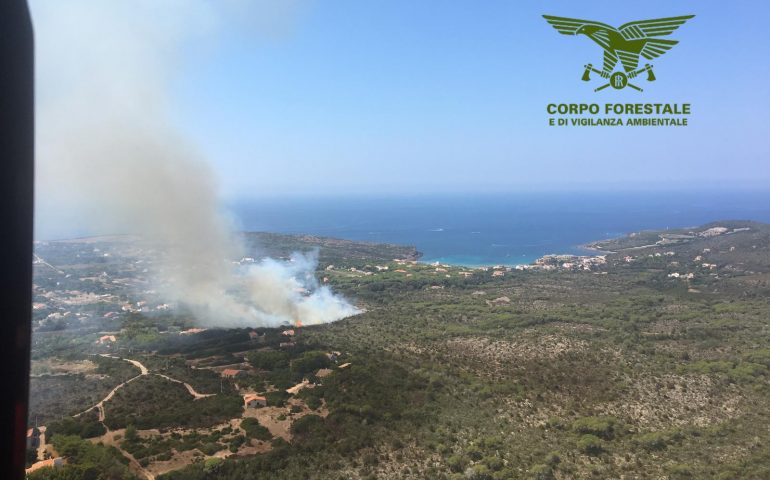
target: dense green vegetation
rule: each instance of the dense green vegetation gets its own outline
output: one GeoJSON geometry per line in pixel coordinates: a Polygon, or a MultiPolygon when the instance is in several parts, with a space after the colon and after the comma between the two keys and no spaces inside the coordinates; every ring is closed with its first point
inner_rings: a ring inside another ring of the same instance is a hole
{"type": "MultiPolygon", "coordinates": [[[[181,314],[163,319],[140,315],[123,319],[135,331],[132,355],[152,369],[216,394],[220,385],[216,369],[234,365],[248,371],[234,381],[224,381],[225,393],[195,401],[182,386],[152,375],[132,381],[106,405],[108,427],[133,425],[135,429],[162,428],[160,434],[127,435],[122,447],[147,464],[167,458],[170,451],[195,452],[196,463],[159,477],[165,480],[198,479],[444,478],[449,479],[685,478],[770,479],[770,411],[770,330],[766,329],[770,308],[770,228],[758,224],[722,222],[688,231],[650,232],[599,246],[613,250],[604,264],[586,271],[557,265],[552,269],[488,271],[388,261],[384,254],[367,260],[361,250],[347,261],[341,250],[334,253],[334,268],[317,272],[367,310],[363,314],[328,325],[303,327],[292,348],[281,347],[281,329],[256,328],[257,339],[247,329],[211,330],[192,336],[162,334],[160,328],[190,321],[181,314]],[[239,428],[221,427],[222,421],[242,415],[241,398],[231,394],[236,385],[267,397],[268,408],[250,411],[261,420],[243,419],[239,428]],[[284,391],[305,377],[318,384],[292,396],[284,391]],[[271,433],[275,422],[289,422],[288,441],[271,433]],[[257,454],[244,454],[242,449],[257,440],[271,442],[257,454]],[[730,229],[722,235],[701,234],[715,225],[730,229]],[[174,431],[175,427],[213,427],[204,432],[174,431]],[[217,451],[235,454],[224,460],[209,458],[217,451]],[[331,369],[331,375],[315,378],[319,368],[331,369]],[[379,261],[389,270],[368,268],[379,261]],[[333,361],[328,354],[333,351],[343,352],[333,361]]],[[[66,333],[50,344],[61,358],[67,353],[66,333]]],[[[80,420],[55,427],[86,435],[80,420]]],[[[70,349],[84,348],[73,335],[70,349]]]]}
{"type": "Polygon", "coordinates": [[[95,409],[78,417],[65,417],[58,421],[52,422],[47,425],[46,434],[50,437],[55,435],[76,436],[83,438],[87,438],[98,437],[106,433],[106,429],[104,425],[98,421],[98,415],[95,409]]]}
{"type": "Polygon", "coordinates": [[[190,384],[198,393],[217,393],[225,389],[229,392],[233,388],[230,382],[221,382],[221,377],[217,372],[210,370],[193,368],[185,363],[184,359],[176,356],[138,355],[131,356],[139,361],[153,372],[168,376],[175,379],[190,384]]]}
{"type": "Polygon", "coordinates": [[[67,464],[61,467],[41,469],[27,476],[31,480],[134,480],[138,478],[130,473],[126,465],[128,461],[113,447],[107,447],[84,440],[77,436],[55,435],[52,440],[53,445],[59,453],[67,458],[67,464]]]}
{"type": "Polygon", "coordinates": [[[29,416],[31,423],[45,424],[53,420],[60,420],[67,416],[76,414],[92,406],[102,398],[114,387],[123,381],[138,374],[139,370],[129,363],[121,360],[96,356],[86,356],[79,353],[70,344],[68,356],[70,360],[79,360],[88,359],[96,364],[96,370],[88,374],[82,373],[67,375],[46,375],[32,376],[30,380],[31,386],[30,405],[29,416]]]}
{"type": "Polygon", "coordinates": [[[207,434],[197,432],[181,433],[175,431],[166,436],[162,435],[152,435],[141,437],[137,434],[135,426],[131,425],[125,430],[125,439],[120,446],[135,457],[142,465],[146,466],[152,461],[158,461],[169,460],[172,456],[172,452],[185,452],[197,450],[194,454],[200,459],[204,455],[213,455],[218,452],[225,450],[234,445],[239,445],[243,443],[243,435],[237,430],[227,427],[214,430],[207,434]]]}
{"type": "MultiPolygon", "coordinates": [[[[317,415],[306,415],[293,422],[291,430],[293,435],[291,446],[279,440],[274,441],[274,450],[267,454],[237,462],[224,462],[217,472],[223,478],[301,478],[309,474],[302,464],[310,459],[326,459],[315,465],[317,475],[328,476],[347,461],[355,460],[362,452],[371,450],[382,440],[397,445],[401,442],[400,437],[416,427],[428,425],[434,414],[426,404],[427,394],[431,389],[427,379],[415,375],[390,360],[361,358],[355,360],[358,366],[339,371],[325,381],[323,386],[308,390],[311,394],[325,399],[329,404],[330,414],[324,418],[317,415]]],[[[169,479],[206,478],[205,466],[198,464],[189,469],[164,476],[169,479]]]]}
{"type": "Polygon", "coordinates": [[[247,355],[249,363],[256,368],[269,371],[280,369],[284,369],[288,367],[290,358],[287,352],[269,350],[267,351],[255,351],[251,352],[247,355]]]}
{"type": "Polygon", "coordinates": [[[184,386],[156,376],[144,376],[120,389],[106,406],[106,425],[111,429],[123,428],[130,424],[140,429],[163,428],[176,426],[187,427],[204,427],[214,425],[239,415],[242,409],[242,398],[237,395],[218,395],[194,400],[184,386]]]}
{"type": "Polygon", "coordinates": [[[251,418],[245,418],[241,423],[240,427],[245,433],[249,438],[253,438],[259,440],[267,440],[272,439],[272,435],[267,428],[259,424],[258,420],[251,418]]]}

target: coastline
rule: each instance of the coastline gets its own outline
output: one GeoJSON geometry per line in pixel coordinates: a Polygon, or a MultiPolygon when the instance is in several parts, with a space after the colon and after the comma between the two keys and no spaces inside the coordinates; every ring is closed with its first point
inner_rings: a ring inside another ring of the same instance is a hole
{"type": "Polygon", "coordinates": [[[579,259],[583,258],[600,257],[617,253],[610,250],[604,250],[594,245],[598,242],[623,238],[629,234],[624,234],[617,236],[589,242],[591,243],[579,244],[570,248],[575,251],[568,253],[549,253],[537,256],[530,256],[526,262],[518,262],[514,263],[504,262],[487,262],[469,263],[452,261],[446,257],[419,259],[416,261],[428,265],[433,265],[438,264],[447,266],[460,267],[474,269],[485,269],[497,267],[515,268],[528,267],[536,265],[549,258],[572,258],[579,259]],[[581,250],[585,252],[577,252],[581,250]]]}
{"type": "Polygon", "coordinates": [[[620,237],[616,237],[600,240],[598,240],[588,244],[580,245],[579,248],[583,249],[588,251],[597,252],[604,255],[618,253],[616,252],[602,249],[598,247],[594,246],[596,242],[608,240],[613,240],[619,238],[623,238],[619,236],[620,237]]]}

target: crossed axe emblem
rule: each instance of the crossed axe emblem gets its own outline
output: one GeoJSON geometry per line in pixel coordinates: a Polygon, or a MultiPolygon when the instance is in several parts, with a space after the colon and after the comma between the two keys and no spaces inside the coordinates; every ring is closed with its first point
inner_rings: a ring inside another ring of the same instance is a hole
{"type": "Polygon", "coordinates": [[[630,72],[627,76],[624,72],[620,71],[612,73],[598,70],[590,63],[585,66],[585,70],[581,80],[586,81],[590,81],[590,72],[593,72],[610,81],[598,87],[593,91],[597,92],[611,86],[616,89],[621,89],[628,86],[642,93],[642,88],[629,82],[629,79],[633,79],[645,72],[648,72],[647,81],[655,81],[656,78],[653,72],[653,66],[647,63],[643,68],[630,72]]]}

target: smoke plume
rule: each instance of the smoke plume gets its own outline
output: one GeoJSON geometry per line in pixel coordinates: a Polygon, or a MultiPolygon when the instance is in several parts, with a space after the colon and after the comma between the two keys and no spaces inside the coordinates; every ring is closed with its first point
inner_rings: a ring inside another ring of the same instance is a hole
{"type": "Polygon", "coordinates": [[[136,234],[165,251],[159,271],[159,289],[168,299],[193,309],[204,324],[230,326],[253,326],[300,322],[307,324],[330,322],[356,313],[355,308],[314,281],[315,257],[296,255],[288,263],[267,259],[244,268],[231,263],[245,254],[226,215],[220,209],[215,175],[192,141],[174,126],[169,106],[171,82],[189,45],[214,45],[224,25],[237,25],[270,35],[290,23],[297,2],[246,2],[242,0],[33,0],[31,4],[36,35],[37,87],[37,236],[68,226],[68,231],[125,233],[136,234]]]}

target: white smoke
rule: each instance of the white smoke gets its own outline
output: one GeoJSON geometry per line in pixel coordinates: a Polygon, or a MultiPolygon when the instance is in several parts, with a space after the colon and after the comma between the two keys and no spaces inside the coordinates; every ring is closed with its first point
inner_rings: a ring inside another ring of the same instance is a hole
{"type": "Polygon", "coordinates": [[[300,321],[305,324],[330,322],[356,313],[356,309],[325,287],[319,287],[312,276],[316,265],[312,257],[295,256],[290,263],[267,260],[245,269],[234,267],[231,260],[245,254],[226,216],[220,211],[215,175],[190,140],[174,127],[169,110],[171,82],[190,41],[202,45],[214,44],[223,26],[235,24],[273,35],[276,27],[290,23],[298,2],[250,2],[240,0],[32,0],[31,5],[36,36],[37,98],[37,130],[36,227],[38,236],[66,224],[70,231],[94,231],[135,234],[164,249],[160,286],[167,298],[192,308],[206,324],[227,326],[270,325],[300,321]]]}

